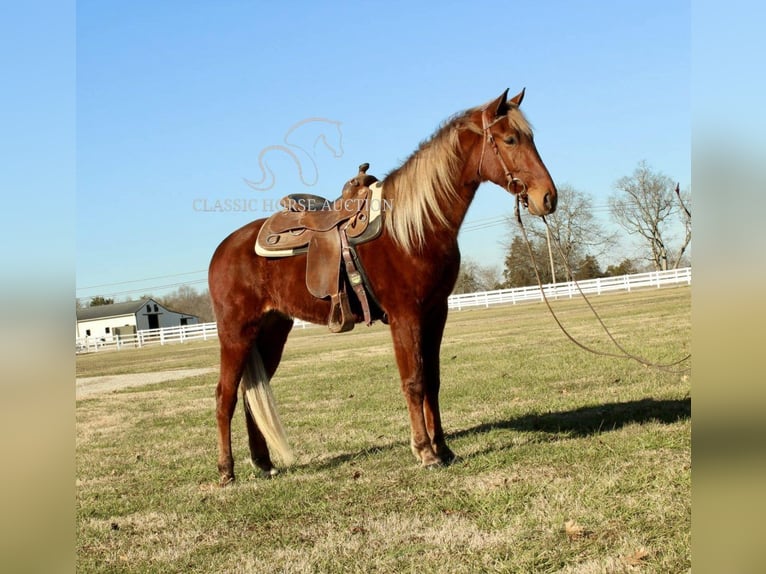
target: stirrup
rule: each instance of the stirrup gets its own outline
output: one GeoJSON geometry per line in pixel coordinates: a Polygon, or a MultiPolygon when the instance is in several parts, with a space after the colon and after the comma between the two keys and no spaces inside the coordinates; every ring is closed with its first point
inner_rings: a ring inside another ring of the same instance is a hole
{"type": "Polygon", "coordinates": [[[334,333],[339,333],[349,331],[353,329],[355,324],[355,318],[351,311],[347,294],[343,291],[331,296],[331,309],[328,321],[329,330],[334,333]]]}

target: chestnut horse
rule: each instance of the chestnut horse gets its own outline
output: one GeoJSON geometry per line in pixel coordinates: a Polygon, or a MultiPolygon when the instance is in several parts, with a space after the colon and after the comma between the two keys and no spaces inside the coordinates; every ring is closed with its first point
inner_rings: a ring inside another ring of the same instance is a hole
{"type": "MultiPolygon", "coordinates": [[[[397,364],[411,424],[410,448],[424,467],[449,463],[455,456],[446,443],[439,410],[440,369],[439,353],[448,310],[448,299],[458,275],[460,261],[457,234],[480,183],[488,180],[516,195],[533,215],[543,216],[556,210],[557,190],[535,147],[531,128],[519,108],[525,91],[508,100],[506,91],[491,103],[457,114],[425,141],[403,165],[388,175],[383,182],[384,224],[380,238],[356,247],[377,303],[389,322],[397,364]]],[[[222,486],[234,480],[234,463],[231,448],[231,422],[237,399],[237,390],[241,379],[252,464],[266,475],[276,474],[269,450],[288,465],[292,459],[268,384],[277,368],[295,317],[314,323],[326,323],[331,301],[313,297],[306,288],[306,255],[274,259],[261,257],[254,252],[254,243],[264,220],[256,220],[233,232],[216,249],[209,268],[209,289],[217,322],[220,345],[220,376],[217,386],[218,469],[222,486]]]]}

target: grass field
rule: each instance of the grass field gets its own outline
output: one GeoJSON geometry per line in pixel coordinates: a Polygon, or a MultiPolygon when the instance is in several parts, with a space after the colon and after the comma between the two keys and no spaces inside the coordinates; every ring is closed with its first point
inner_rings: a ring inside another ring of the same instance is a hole
{"type": "MultiPolygon", "coordinates": [[[[294,331],[272,386],[298,462],[271,481],[257,478],[249,467],[244,417],[239,406],[232,430],[238,482],[224,489],[217,486],[214,398],[216,373],[106,394],[77,401],[77,572],[442,572],[639,572],[674,573],[690,571],[691,473],[691,382],[688,374],[651,370],[635,363],[586,354],[564,338],[541,303],[451,313],[442,350],[442,411],[448,442],[459,458],[455,464],[431,472],[418,467],[409,449],[409,426],[387,327],[378,325],[335,336],[320,327],[294,331]]],[[[632,351],[655,361],[669,361],[690,352],[690,288],[681,287],[597,297],[592,300],[617,338],[632,351]]],[[[78,377],[217,365],[217,342],[205,342],[78,356],[78,377]]],[[[581,300],[555,302],[555,307],[574,335],[595,347],[611,349],[581,300]]]]}

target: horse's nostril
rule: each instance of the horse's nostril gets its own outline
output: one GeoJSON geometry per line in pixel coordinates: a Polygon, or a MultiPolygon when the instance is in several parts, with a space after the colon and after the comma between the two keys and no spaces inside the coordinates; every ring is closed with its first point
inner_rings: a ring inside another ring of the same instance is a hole
{"type": "Polygon", "coordinates": [[[544,195],[544,205],[547,211],[551,213],[555,210],[556,204],[556,196],[549,192],[544,195]]]}

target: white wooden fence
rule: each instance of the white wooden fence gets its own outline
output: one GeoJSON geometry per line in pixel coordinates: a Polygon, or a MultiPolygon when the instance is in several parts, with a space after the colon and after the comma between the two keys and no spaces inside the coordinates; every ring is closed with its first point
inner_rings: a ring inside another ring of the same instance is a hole
{"type": "MultiPolygon", "coordinates": [[[[691,285],[691,267],[677,269],[579,281],[579,288],[572,282],[568,282],[544,285],[545,295],[550,299],[571,298],[579,296],[580,290],[587,295],[618,291],[629,291],[645,288],[659,288],[663,286],[683,284],[691,285]]],[[[140,348],[151,345],[162,345],[190,341],[217,338],[217,327],[214,322],[186,326],[138,331],[135,335],[125,336],[106,335],[102,337],[86,337],[76,338],[76,353],[91,352],[111,349],[140,348]]],[[[521,287],[450,296],[448,300],[449,309],[458,310],[474,307],[487,307],[491,305],[543,301],[539,286],[521,287]]],[[[313,324],[296,319],[294,326],[304,328],[313,324]]]]}
{"type": "Polygon", "coordinates": [[[89,352],[109,349],[140,348],[151,345],[162,345],[197,340],[205,340],[217,337],[217,326],[215,322],[191,325],[144,330],[140,330],[131,335],[111,335],[80,337],[76,338],[76,352],[89,352]]]}
{"type": "MultiPolygon", "coordinates": [[[[545,296],[550,299],[571,298],[579,295],[580,291],[587,295],[594,294],[600,294],[613,291],[630,291],[642,288],[653,287],[659,288],[665,285],[684,284],[691,285],[691,267],[677,269],[578,281],[577,285],[573,282],[568,282],[544,285],[545,296]]],[[[470,307],[486,307],[497,304],[513,304],[530,301],[542,301],[542,295],[539,285],[519,288],[505,289],[450,296],[448,303],[450,309],[459,310],[470,307]]]]}

